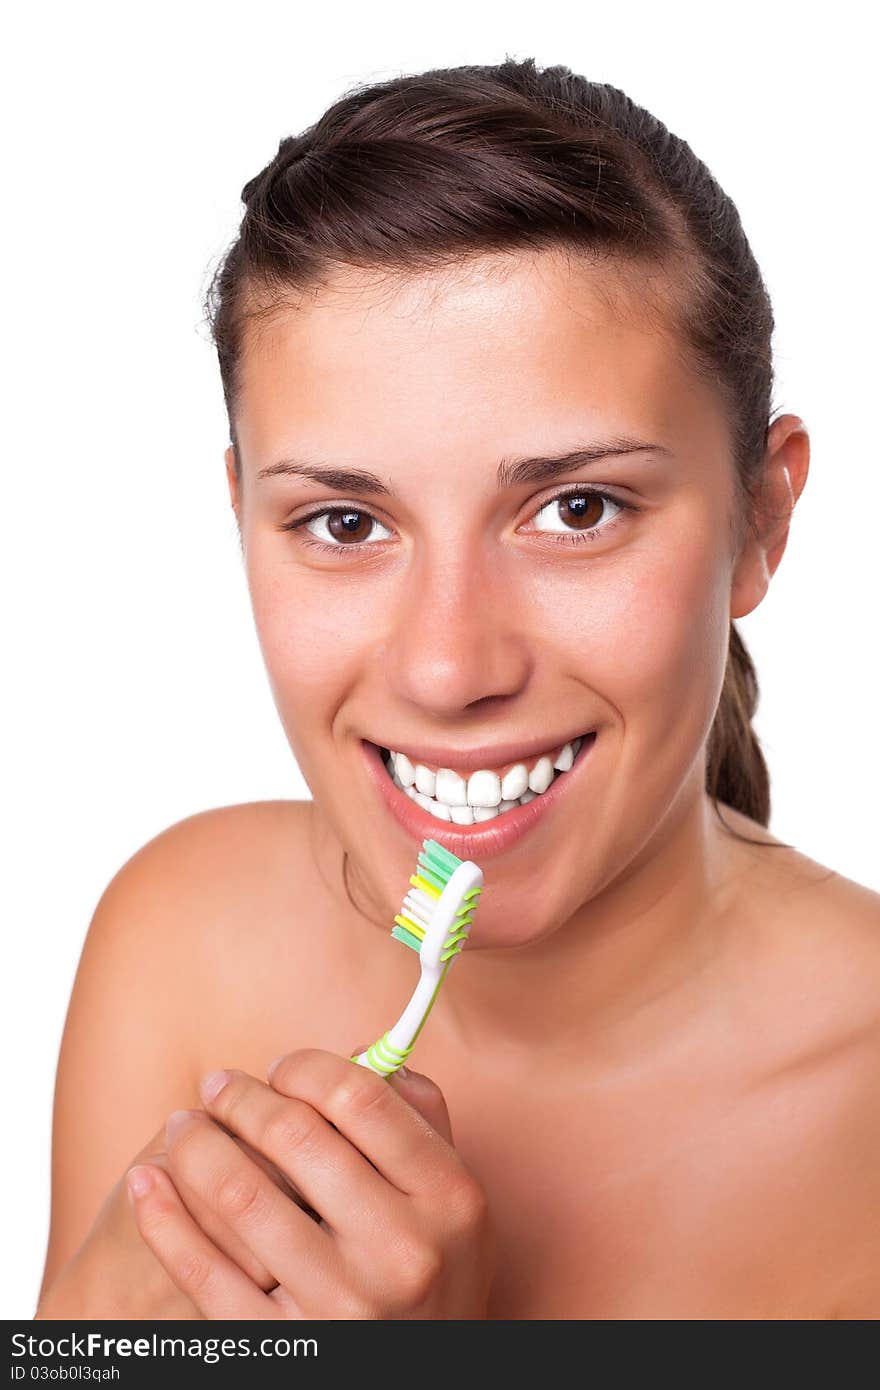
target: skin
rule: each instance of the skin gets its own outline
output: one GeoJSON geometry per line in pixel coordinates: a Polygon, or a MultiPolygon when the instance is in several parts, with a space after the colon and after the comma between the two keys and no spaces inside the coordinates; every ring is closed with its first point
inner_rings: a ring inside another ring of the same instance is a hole
{"type": "MultiPolygon", "coordinates": [[[[261,647],[280,719],[314,801],[229,809],[171,836],[146,870],[165,890],[187,863],[201,984],[227,1003],[204,1029],[185,1083],[233,1056],[233,1087],[166,1136],[153,1187],[133,1208],[140,1248],[116,1205],[130,1269],[146,1249],[200,1316],[557,1317],[823,1317],[877,1315],[877,1249],[863,1213],[879,1197],[876,1104],[880,899],[792,850],[743,844],[720,823],[704,792],[706,743],[723,681],[729,622],[757,608],[783,555],[792,510],[806,483],[810,442],[800,418],[784,414],[768,431],[764,506],[737,540],[729,427],[720,398],[693,371],[674,333],[647,310],[637,280],[549,254],[474,260],[449,272],[402,278],[343,271],[248,335],[236,421],[241,475],[229,450],[227,472],[261,647]],[[554,811],[506,853],[486,861],[486,887],[466,960],[451,971],[418,1049],[424,1077],[381,1082],[345,1059],[395,1016],[412,983],[412,963],[387,934],[416,847],[378,802],[361,763],[360,741],[473,745],[548,735],[548,745],[598,727],[593,763],[554,811]],[[498,460],[562,451],[622,433],[664,448],[609,458],[544,485],[496,488],[498,460]],[[282,525],[311,511],[342,504],[369,512],[385,529],[328,555],[282,525]],[[636,503],[638,513],[596,508],[597,540],[573,545],[548,528],[560,489],[571,482],[636,503]],[[392,490],[378,498],[259,470],[287,456],[371,470],[392,490]],[[281,1187],[308,1193],[343,1154],[349,1180],[336,1217],[316,1227],[281,1187]],[[462,1196],[450,1220],[389,1158],[421,1133],[426,1120],[433,1147],[416,1165],[428,1188],[462,1196]],[[309,952],[291,943],[290,902],[308,904],[309,952]],[[367,1145],[357,1115],[373,1108],[380,1122],[367,1145]],[[367,1190],[363,1156],[384,1172],[385,1185],[367,1190]],[[303,1282],[295,1252],[308,1248],[314,1278],[303,1282]],[[399,1284],[386,1247],[408,1251],[399,1284]],[[284,1049],[287,1061],[263,1082],[267,1059],[284,1049]],[[347,850],[354,907],[339,872],[347,850]],[[241,1146],[276,1163],[274,1179],[241,1146]]],[[[194,985],[185,944],[162,916],[156,973],[194,985]]],[[[86,1244],[96,1285],[107,1285],[114,1261],[98,1220],[86,1244]]],[[[764,829],[725,808],[732,829],[778,846],[764,829]]]]}
{"type": "MultiPolygon", "coordinates": [[[[358,899],[385,923],[411,870],[413,845],[389,815],[375,817],[375,795],[363,776],[359,740],[474,744],[532,739],[540,728],[550,744],[598,726],[594,768],[563,816],[547,818],[509,853],[491,861],[468,971],[458,974],[450,994],[472,1047],[517,1046],[528,1057],[536,1034],[574,1057],[613,1021],[638,1034],[635,1007],[715,950],[729,867],[705,793],[705,744],[720,695],[730,622],[758,606],[784,550],[790,513],[736,555],[729,539],[734,488],[727,425],[716,395],[687,369],[677,351],[622,286],[609,297],[606,275],[546,254],[510,263],[489,259],[452,274],[381,284],[351,273],[256,337],[247,356],[237,422],[244,478],[226,461],[260,643],[284,730],[314,796],[318,845],[348,847],[358,899]],[[393,485],[394,498],[367,499],[395,539],[325,556],[279,526],[322,502],[359,501],[286,476],[256,481],[259,470],[284,456],[357,463],[393,485]],[[543,487],[494,488],[498,459],[562,451],[620,433],[663,445],[670,457],[642,453],[607,460],[543,487]],[[577,545],[548,529],[549,503],[563,484],[610,487],[643,509],[637,516],[605,504],[593,541],[577,545]]],[[[807,477],[809,447],[800,419],[785,415],[772,428],[767,460],[768,496],[799,497],[807,477]]]]}

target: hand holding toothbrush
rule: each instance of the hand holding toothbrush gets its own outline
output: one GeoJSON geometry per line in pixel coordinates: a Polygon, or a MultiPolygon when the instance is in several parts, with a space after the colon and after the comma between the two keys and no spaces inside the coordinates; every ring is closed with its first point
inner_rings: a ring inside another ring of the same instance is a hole
{"type": "Polygon", "coordinates": [[[484,880],[478,865],[459,859],[434,840],[425,840],[392,934],[419,955],[420,974],[409,1003],[395,1025],[368,1049],[359,1049],[349,1062],[315,1049],[289,1054],[271,1067],[268,1086],[243,1072],[223,1071],[202,1081],[205,1111],[178,1111],[166,1125],[166,1167],[138,1169],[151,1184],[132,1199],[141,1236],[182,1293],[208,1318],[484,1318],[491,1279],[492,1247],[484,1194],[455,1151],[445,1100],[430,1078],[400,1071],[426,1021],[447,971],[467,940],[484,880]],[[243,1249],[249,1258],[230,1258],[229,1252],[243,1249]],[[256,1265],[259,1281],[246,1271],[256,1265]]]}
{"type": "Polygon", "coordinates": [[[151,1178],[149,1190],[134,1199],[135,1218],[142,1237],[177,1286],[207,1319],[485,1319],[495,1253],[484,1194],[454,1147],[445,1099],[430,1079],[412,1073],[389,1081],[349,1060],[316,1048],[291,1052],[275,1064],[268,1084],[240,1071],[219,1072],[202,1084],[206,1111],[177,1111],[177,1122],[167,1126],[167,1167],[142,1166],[151,1178]],[[211,1209],[214,1229],[219,1221],[278,1280],[276,1288],[262,1289],[208,1237],[179,1197],[177,1183],[211,1209]],[[314,1217],[286,1195],[226,1130],[266,1157],[313,1209],[314,1217]]]}

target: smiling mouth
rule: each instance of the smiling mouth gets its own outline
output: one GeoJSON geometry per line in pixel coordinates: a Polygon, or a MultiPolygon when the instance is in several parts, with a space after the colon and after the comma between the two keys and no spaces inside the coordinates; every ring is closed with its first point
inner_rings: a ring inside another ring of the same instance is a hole
{"type": "Polygon", "coordinates": [[[544,795],[559,778],[569,772],[584,747],[591,747],[595,737],[594,729],[565,744],[556,746],[535,758],[498,769],[481,769],[466,775],[446,767],[438,768],[412,761],[404,754],[378,745],[382,763],[393,783],[419,806],[438,821],[463,826],[498,819],[544,795]]]}

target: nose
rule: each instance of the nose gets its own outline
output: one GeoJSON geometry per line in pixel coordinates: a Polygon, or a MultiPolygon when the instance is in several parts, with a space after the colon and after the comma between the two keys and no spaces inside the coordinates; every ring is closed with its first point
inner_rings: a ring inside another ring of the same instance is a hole
{"type": "Polygon", "coordinates": [[[408,575],[381,653],[386,681],[395,697],[439,718],[449,718],[479,706],[494,711],[496,702],[519,695],[527,685],[535,663],[513,578],[486,556],[475,556],[473,551],[423,557],[408,575]]]}

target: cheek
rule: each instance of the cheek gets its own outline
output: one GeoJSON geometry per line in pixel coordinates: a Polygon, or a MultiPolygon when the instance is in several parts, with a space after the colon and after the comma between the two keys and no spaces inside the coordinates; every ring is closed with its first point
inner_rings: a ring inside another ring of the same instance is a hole
{"type": "Polygon", "coordinates": [[[616,609],[614,630],[604,633],[611,669],[619,673],[622,688],[636,705],[647,702],[653,707],[680,708],[694,701],[706,684],[712,685],[720,631],[719,612],[725,605],[724,591],[713,571],[710,557],[691,551],[652,557],[652,562],[631,575],[616,609]]]}
{"type": "Polygon", "coordinates": [[[297,713],[297,720],[311,716],[316,723],[326,718],[328,704],[345,691],[361,665],[375,625],[375,606],[367,602],[367,586],[344,574],[327,575],[273,560],[252,550],[248,556],[248,581],[256,631],[278,710],[297,713]]]}
{"type": "Polygon", "coordinates": [[[587,564],[555,587],[554,594],[543,599],[556,615],[557,651],[566,653],[565,666],[610,705],[629,732],[636,732],[640,724],[656,738],[656,730],[669,731],[686,724],[699,736],[711,726],[723,678],[729,634],[730,574],[720,537],[696,528],[671,528],[640,545],[635,544],[603,563],[587,564]]]}

